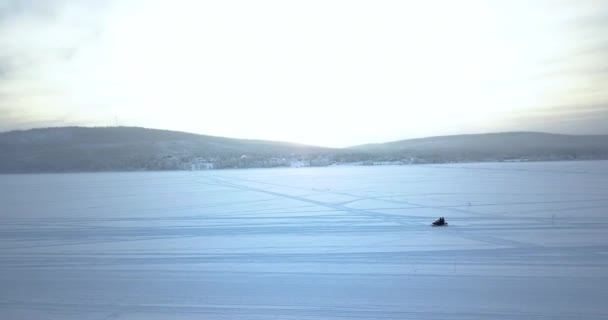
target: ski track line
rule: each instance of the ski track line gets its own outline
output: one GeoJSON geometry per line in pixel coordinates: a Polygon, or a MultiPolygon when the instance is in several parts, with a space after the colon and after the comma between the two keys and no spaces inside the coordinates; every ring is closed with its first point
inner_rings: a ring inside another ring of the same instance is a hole
{"type": "MultiPolygon", "coordinates": [[[[384,214],[365,210],[351,208],[339,205],[304,198],[280,193],[256,188],[223,181],[216,178],[216,181],[224,185],[247,190],[260,192],[277,196],[311,203],[356,214],[369,216],[373,218],[382,218],[382,219],[396,222],[400,224],[411,225],[411,223],[404,223],[402,218],[397,215],[384,214]]],[[[497,245],[506,245],[518,247],[535,246],[535,244],[511,240],[507,240],[496,237],[488,236],[483,237],[471,235],[462,230],[452,231],[452,234],[456,233],[458,236],[469,239],[497,245]]],[[[456,208],[445,208],[433,206],[427,206],[405,201],[405,204],[417,205],[421,208],[432,209],[442,209],[471,214],[484,215],[484,214],[456,208]]]]}
{"type": "Polygon", "coordinates": [[[398,219],[398,216],[367,211],[366,210],[356,209],[329,203],[286,194],[242,185],[237,184],[228,182],[224,182],[220,181],[224,186],[228,186],[240,189],[268,194],[278,197],[288,199],[305,202],[316,205],[330,208],[331,209],[348,212],[354,214],[367,216],[373,218],[392,221],[401,224],[409,224],[403,222],[402,219],[398,219]]]}

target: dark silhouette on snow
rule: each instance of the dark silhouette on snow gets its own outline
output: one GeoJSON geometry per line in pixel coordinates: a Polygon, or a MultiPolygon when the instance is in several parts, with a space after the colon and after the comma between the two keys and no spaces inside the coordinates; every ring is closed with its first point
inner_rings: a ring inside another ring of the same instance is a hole
{"type": "Polygon", "coordinates": [[[432,225],[435,226],[445,226],[448,224],[445,221],[444,217],[440,217],[440,218],[433,222],[432,225]]]}

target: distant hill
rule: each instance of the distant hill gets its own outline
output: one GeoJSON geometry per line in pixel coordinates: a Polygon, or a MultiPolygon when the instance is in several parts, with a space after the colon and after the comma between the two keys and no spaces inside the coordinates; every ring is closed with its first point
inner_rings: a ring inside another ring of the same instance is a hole
{"type": "Polygon", "coordinates": [[[290,166],[321,166],[346,163],[371,164],[396,164],[492,161],[519,161],[608,159],[608,135],[577,136],[529,132],[516,132],[435,137],[356,146],[348,148],[336,149],[272,141],[236,139],[202,135],[181,132],[133,127],[63,127],[15,131],[0,133],[0,172],[59,172],[157,170],[188,170],[290,166]]]}
{"type": "Polygon", "coordinates": [[[149,129],[134,127],[99,127],[95,128],[75,127],[62,127],[0,133],[0,172],[52,172],[75,171],[138,170],[161,170],[215,168],[266,167],[292,164],[292,161],[305,160],[310,161],[328,153],[332,149],[281,142],[235,139],[164,130],[149,129]]]}
{"type": "Polygon", "coordinates": [[[349,149],[373,154],[382,158],[392,158],[396,159],[413,158],[419,162],[463,162],[467,161],[542,160],[608,159],[608,135],[569,135],[532,132],[507,132],[503,133],[473,134],[465,135],[444,136],[405,140],[376,144],[369,144],[350,147],[349,149]]]}

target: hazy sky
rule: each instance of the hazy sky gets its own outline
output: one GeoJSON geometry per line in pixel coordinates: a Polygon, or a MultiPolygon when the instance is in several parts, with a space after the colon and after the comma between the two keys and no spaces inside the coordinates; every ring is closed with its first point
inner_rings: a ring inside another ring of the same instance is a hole
{"type": "Polygon", "coordinates": [[[0,131],[38,127],[73,125],[98,126],[114,125],[137,126],[177,130],[230,137],[280,140],[327,146],[341,146],[435,135],[519,130],[567,133],[608,133],[608,1],[330,1],[190,1],[0,0],[0,131]]]}

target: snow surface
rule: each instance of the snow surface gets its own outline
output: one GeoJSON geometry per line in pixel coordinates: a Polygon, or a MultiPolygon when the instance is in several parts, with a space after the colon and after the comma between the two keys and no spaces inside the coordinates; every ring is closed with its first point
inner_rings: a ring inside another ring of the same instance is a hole
{"type": "Polygon", "coordinates": [[[222,171],[17,175],[0,175],[0,319],[608,319],[605,301],[608,296],[608,162],[517,163],[236,170],[222,171]],[[450,227],[430,228],[431,221],[444,215],[450,227]]]}

